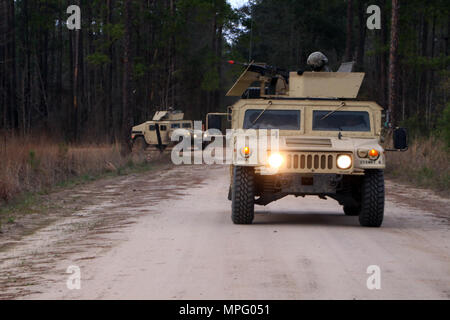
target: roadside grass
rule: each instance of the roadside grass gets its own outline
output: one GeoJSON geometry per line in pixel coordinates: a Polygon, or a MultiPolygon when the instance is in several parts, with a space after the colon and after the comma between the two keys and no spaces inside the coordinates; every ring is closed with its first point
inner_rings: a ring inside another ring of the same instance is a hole
{"type": "Polygon", "coordinates": [[[387,176],[405,182],[421,187],[428,188],[437,191],[441,196],[450,197],[450,150],[446,143],[441,140],[434,137],[428,138],[419,138],[414,140],[410,145],[408,151],[404,152],[397,152],[387,153],[387,166],[386,170],[387,176]]]}
{"type": "Polygon", "coordinates": [[[71,189],[84,184],[101,179],[146,172],[160,168],[164,166],[164,162],[162,161],[149,162],[145,161],[140,163],[129,161],[124,166],[120,167],[115,171],[105,171],[94,175],[87,174],[62,181],[49,188],[34,192],[26,192],[17,196],[12,200],[0,205],[0,234],[2,231],[2,225],[13,224],[18,216],[26,214],[39,214],[44,215],[51,209],[55,209],[59,207],[56,204],[46,201],[43,196],[64,189],[71,189]]]}
{"type": "Polygon", "coordinates": [[[52,204],[42,202],[42,196],[61,188],[69,188],[102,178],[149,171],[160,165],[164,161],[148,162],[144,154],[133,154],[122,156],[119,144],[91,144],[71,145],[55,142],[42,136],[22,138],[11,135],[2,137],[0,144],[0,232],[2,224],[14,223],[16,213],[39,213],[46,212],[52,204]]]}
{"type": "Polygon", "coordinates": [[[0,144],[0,202],[6,203],[21,194],[28,192],[39,192],[50,188],[59,183],[63,183],[80,176],[87,180],[89,176],[94,176],[104,172],[121,170],[130,161],[137,163],[145,161],[131,156],[122,157],[119,144],[88,144],[72,145],[56,142],[42,136],[20,137],[5,134],[0,144]]]}

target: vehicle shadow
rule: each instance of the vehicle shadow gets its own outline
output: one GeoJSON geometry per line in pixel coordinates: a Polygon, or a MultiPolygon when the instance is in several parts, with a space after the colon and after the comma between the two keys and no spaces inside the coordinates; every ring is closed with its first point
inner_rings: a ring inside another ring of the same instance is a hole
{"type": "MultiPolygon", "coordinates": [[[[289,225],[322,226],[353,227],[360,227],[358,216],[347,216],[335,211],[300,211],[272,210],[268,211],[262,210],[255,210],[255,214],[254,225],[289,225]]],[[[389,230],[393,232],[401,232],[400,230],[416,229],[427,230],[448,229],[448,220],[442,219],[438,219],[434,216],[430,214],[426,217],[422,214],[415,216],[408,215],[404,216],[400,215],[391,215],[388,211],[385,215],[381,228],[385,230],[389,230]]]]}
{"type": "Polygon", "coordinates": [[[307,212],[297,211],[293,212],[279,211],[255,211],[255,219],[253,224],[258,225],[282,225],[286,224],[319,225],[345,226],[352,227],[360,227],[358,217],[345,216],[342,212],[342,214],[334,212],[307,212]]]}

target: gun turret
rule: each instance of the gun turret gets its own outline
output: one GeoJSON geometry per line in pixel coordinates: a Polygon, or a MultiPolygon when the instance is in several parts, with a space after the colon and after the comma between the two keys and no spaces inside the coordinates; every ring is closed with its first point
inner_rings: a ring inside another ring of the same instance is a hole
{"type": "Polygon", "coordinates": [[[364,73],[347,72],[352,68],[343,68],[339,70],[341,72],[319,72],[297,71],[289,73],[282,69],[264,64],[249,64],[237,63],[231,60],[229,63],[245,66],[245,70],[227,93],[228,96],[244,97],[248,99],[267,98],[273,99],[278,98],[327,99],[352,99],[356,98],[364,77],[364,73]],[[252,87],[253,83],[259,83],[259,96],[257,93],[258,88],[252,87]]]}
{"type": "Polygon", "coordinates": [[[178,110],[170,110],[168,111],[157,111],[154,116],[153,119],[153,121],[174,120],[183,120],[184,116],[184,114],[182,111],[178,110]]]}
{"type": "Polygon", "coordinates": [[[247,70],[248,71],[254,72],[259,74],[262,76],[269,77],[273,78],[279,75],[280,76],[284,78],[287,83],[288,83],[289,79],[289,72],[284,69],[276,67],[277,66],[271,66],[266,64],[254,63],[242,63],[236,62],[233,60],[229,60],[228,63],[233,65],[235,64],[244,66],[247,70]]]}
{"type": "Polygon", "coordinates": [[[229,60],[228,63],[233,65],[237,64],[245,67],[247,72],[254,75],[258,77],[261,82],[260,95],[275,95],[284,94],[288,87],[289,81],[289,72],[284,69],[272,66],[266,64],[256,63],[240,63],[233,60],[229,60]]]}

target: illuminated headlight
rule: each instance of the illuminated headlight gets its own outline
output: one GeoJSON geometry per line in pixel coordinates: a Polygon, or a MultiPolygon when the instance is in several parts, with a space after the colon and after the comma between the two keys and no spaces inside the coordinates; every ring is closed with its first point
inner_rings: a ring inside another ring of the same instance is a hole
{"type": "Polygon", "coordinates": [[[273,153],[275,154],[271,154],[268,159],[268,162],[271,168],[277,169],[278,168],[283,164],[284,160],[282,156],[278,153],[273,153]]]}
{"type": "Polygon", "coordinates": [[[197,138],[197,134],[194,134],[194,138],[197,138]]]}
{"type": "Polygon", "coordinates": [[[350,156],[348,155],[339,155],[337,158],[337,164],[338,168],[343,169],[348,169],[350,168],[352,164],[352,160],[350,156]]]}
{"type": "Polygon", "coordinates": [[[204,133],[203,137],[204,135],[204,138],[208,137],[208,134],[206,133],[204,133]]]}

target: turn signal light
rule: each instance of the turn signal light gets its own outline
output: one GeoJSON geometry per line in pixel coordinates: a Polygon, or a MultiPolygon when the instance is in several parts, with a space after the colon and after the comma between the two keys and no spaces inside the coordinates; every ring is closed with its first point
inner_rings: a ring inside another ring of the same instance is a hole
{"type": "Polygon", "coordinates": [[[248,147],[244,147],[242,150],[242,152],[245,157],[249,157],[250,155],[250,148],[248,147]]]}
{"type": "Polygon", "coordinates": [[[377,159],[379,156],[379,152],[377,150],[373,149],[371,149],[368,154],[371,159],[377,159]]]}

